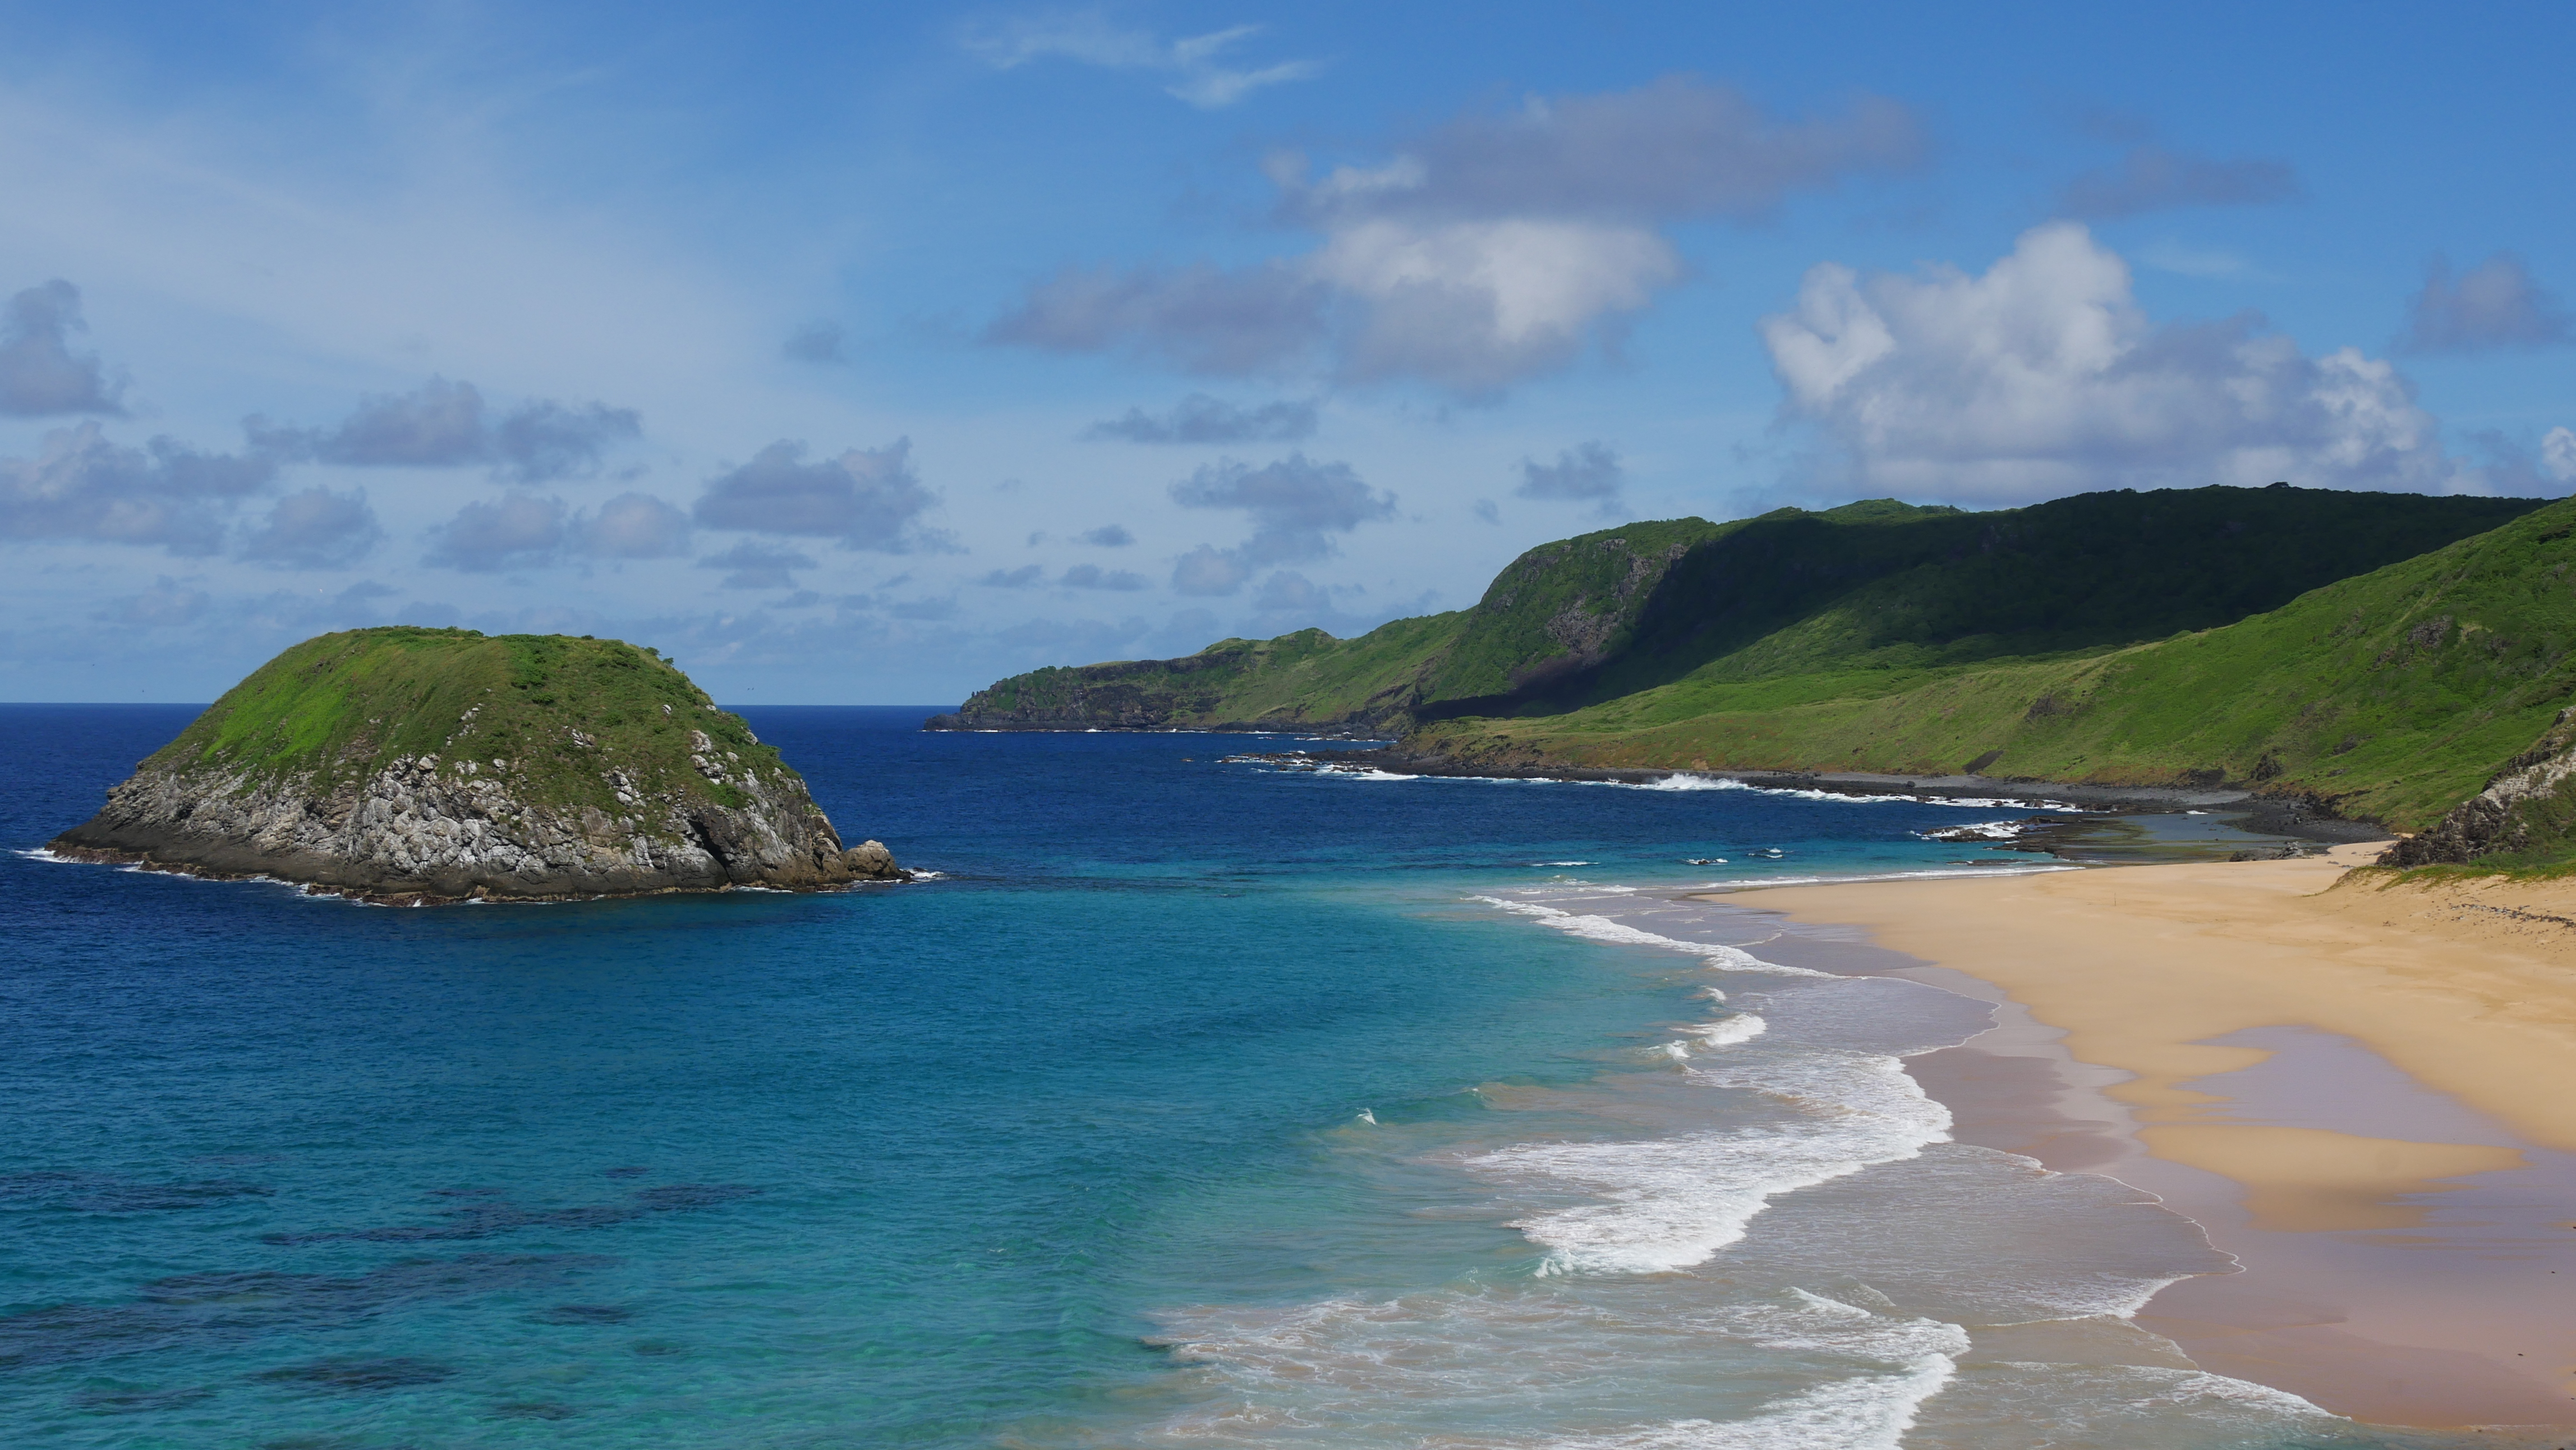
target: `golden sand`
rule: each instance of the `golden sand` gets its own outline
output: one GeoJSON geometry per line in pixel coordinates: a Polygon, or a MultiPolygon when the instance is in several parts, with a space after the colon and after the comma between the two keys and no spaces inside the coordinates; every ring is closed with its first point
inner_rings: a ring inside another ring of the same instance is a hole
{"type": "Polygon", "coordinates": [[[2161,865],[1978,878],[1882,881],[1741,891],[1710,898],[1814,922],[1866,926],[1879,945],[1983,979],[2062,1036],[2067,1056],[2131,1075],[2101,1090],[2129,1110],[2136,1143],[2155,1159],[2232,1181],[2235,1202],[2202,1217],[2218,1246],[2246,1260],[2243,1281],[2191,1280],[2167,1290],[2141,1319],[2178,1339],[2205,1367],[2281,1385],[2346,1414],[2417,1424],[2576,1423],[2575,1204],[2534,1205],[2511,1254],[2528,1256],[2490,1312],[2437,1305],[2444,1276],[2425,1272],[2439,1233],[2420,1232],[2447,1194],[2479,1176],[2524,1167],[2539,1150],[2576,1151],[2576,881],[2514,882],[2499,876],[2432,886],[2358,869],[2379,848],[2359,845],[2301,861],[2161,865]],[[2261,1121],[2260,1107],[2193,1087],[2194,1081],[2262,1063],[2265,1050],[2211,1041],[2248,1028],[2304,1027],[2359,1043],[2424,1086],[2508,1129],[2519,1147],[2261,1121]],[[2426,1306],[2410,1324],[2410,1294],[2426,1306]]]}

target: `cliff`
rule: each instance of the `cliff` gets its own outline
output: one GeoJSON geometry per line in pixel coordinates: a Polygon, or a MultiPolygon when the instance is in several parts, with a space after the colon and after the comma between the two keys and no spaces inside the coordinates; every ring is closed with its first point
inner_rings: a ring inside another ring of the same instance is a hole
{"type": "Polygon", "coordinates": [[[760,886],[800,890],[907,877],[878,841],[847,848],[794,769],[654,652],[611,640],[395,627],[328,634],[292,647],[237,685],[110,793],[104,810],[50,843],[57,856],[223,876],[264,875],[378,900],[553,898],[760,886]]]}

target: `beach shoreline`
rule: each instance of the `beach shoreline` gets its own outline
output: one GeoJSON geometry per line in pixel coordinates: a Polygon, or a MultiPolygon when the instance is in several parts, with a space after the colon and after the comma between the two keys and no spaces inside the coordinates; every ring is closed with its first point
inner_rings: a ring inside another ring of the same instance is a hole
{"type": "Polygon", "coordinates": [[[2378,848],[2353,845],[2305,860],[2157,865],[2005,876],[1766,887],[1697,896],[1808,928],[1858,928],[1875,948],[1846,968],[1912,978],[1996,1004],[1998,1025],[1966,1044],[1908,1059],[1909,1072],[1954,1114],[1956,1139],[2026,1155],[2055,1170],[2103,1173],[2151,1193],[2198,1222],[2243,1271],[2181,1280],[2161,1291],[2136,1318],[2210,1371],[2274,1386],[2363,1422],[2431,1428],[2576,1425],[2576,1314],[2562,1285],[2576,1285],[2576,923],[2576,883],[2488,880],[2418,884],[2360,871],[2378,848]]]}

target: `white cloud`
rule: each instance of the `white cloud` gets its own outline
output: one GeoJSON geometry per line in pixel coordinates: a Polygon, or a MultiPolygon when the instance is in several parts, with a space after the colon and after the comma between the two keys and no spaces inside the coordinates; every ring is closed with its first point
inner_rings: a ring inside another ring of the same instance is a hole
{"type": "Polygon", "coordinates": [[[1127,347],[1203,372],[1241,375],[1323,365],[1353,381],[1416,376],[1466,396],[1489,395],[1520,379],[1565,367],[1686,274],[1664,226],[1694,217],[1762,218],[1797,191],[1827,188],[1856,173],[1902,169],[1918,159],[1923,143],[1914,117],[1893,102],[1863,96],[1839,115],[1805,122],[1775,119],[1734,89],[1676,77],[1625,92],[1537,100],[1500,115],[1467,115],[1423,135],[1380,164],[1311,174],[1307,158],[1282,152],[1264,161],[1283,222],[1321,235],[1310,252],[1238,268],[1068,269],[1041,283],[987,330],[987,339],[1078,352],[1127,347]]]}
{"type": "Polygon", "coordinates": [[[1336,232],[1308,264],[1313,274],[1371,306],[1351,341],[1346,368],[1362,380],[1410,373],[1471,393],[1489,391],[1521,377],[1562,366],[1580,353],[1597,321],[1643,310],[1657,290],[1679,279],[1684,269],[1670,244],[1649,228],[1571,220],[1519,219],[1428,224],[1391,218],[1366,221],[1336,232]]]}
{"type": "Polygon", "coordinates": [[[1865,277],[1832,263],[1810,269],[1793,310],[1764,319],[1760,328],[1793,415],[1815,421],[1839,455],[1837,487],[1970,502],[2020,503],[2083,489],[2288,481],[2310,486],[2422,489],[2475,486],[2442,452],[2435,420],[2415,404],[2411,384],[2388,363],[2347,348],[2310,359],[2289,339],[2259,332],[2257,317],[2158,328],[2134,304],[2128,266],[2077,223],[2051,223],[2024,233],[2012,253],[1975,277],[1947,267],[1865,277]]]}
{"type": "Polygon", "coordinates": [[[920,529],[919,517],[939,501],[913,471],[908,437],[876,450],[848,449],[837,456],[807,463],[803,442],[783,439],[762,449],[752,461],[711,480],[694,508],[695,523],[703,527],[811,537],[838,537],[846,548],[895,553],[948,547],[945,536],[920,529]]]}
{"type": "Polygon", "coordinates": [[[276,458],[255,448],[239,455],[207,454],[167,437],[155,437],[139,449],[113,443],[95,421],[48,433],[35,458],[0,458],[0,540],[75,540],[162,546],[175,555],[208,555],[219,552],[230,515],[242,501],[267,489],[277,474],[276,458]]]}
{"type": "Polygon", "coordinates": [[[1202,109],[1221,109],[1264,87],[1311,78],[1321,72],[1320,62],[1295,60],[1248,66],[1228,62],[1226,54],[1264,30],[1248,24],[1166,42],[1148,32],[1120,29],[1096,12],[1071,12],[1025,17],[968,31],[963,39],[966,50],[999,69],[1009,70],[1041,59],[1058,58],[1110,69],[1146,72],[1164,76],[1166,93],[1202,109]]]}
{"type": "Polygon", "coordinates": [[[2552,428],[2544,435],[2541,445],[2541,466],[2544,473],[2553,480],[2561,483],[2576,482],[2576,431],[2561,426],[2552,428]]]}

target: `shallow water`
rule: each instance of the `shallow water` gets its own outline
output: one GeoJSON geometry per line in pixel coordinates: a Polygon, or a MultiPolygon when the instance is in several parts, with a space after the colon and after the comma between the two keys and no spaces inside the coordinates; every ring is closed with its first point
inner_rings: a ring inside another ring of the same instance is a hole
{"type": "Polygon", "coordinates": [[[1915,833],[2015,810],[1757,793],[1308,775],[1216,762],[1240,737],[916,734],[921,711],[749,710],[850,836],[878,835],[939,881],[842,893],[402,910],[29,857],[189,716],[165,707],[1,707],[0,741],[21,768],[6,810],[0,1036],[0,1442],[68,1446],[2236,1446],[2453,1444],[2349,1426],[2277,1392],[2201,1374],[2119,1317],[2169,1277],[2225,1267],[2190,1224],[2116,1183],[1954,1143],[1900,1060],[1979,1031],[1985,1007],[1913,982],[1822,975],[1675,894],[1719,881],[2044,865],[1915,833]]]}

